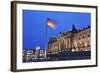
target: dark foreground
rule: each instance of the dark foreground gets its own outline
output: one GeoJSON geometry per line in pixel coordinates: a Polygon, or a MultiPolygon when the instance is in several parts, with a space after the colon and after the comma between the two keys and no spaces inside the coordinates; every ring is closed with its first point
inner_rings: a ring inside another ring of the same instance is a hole
{"type": "Polygon", "coordinates": [[[52,61],[57,61],[70,60],[78,60],[87,59],[91,59],[91,52],[90,51],[78,52],[70,52],[66,51],[68,52],[62,52],[57,54],[47,55],[47,57],[45,58],[41,57],[43,58],[39,58],[35,59],[33,58],[28,60],[24,59],[23,58],[23,62],[39,62],[52,61]]]}

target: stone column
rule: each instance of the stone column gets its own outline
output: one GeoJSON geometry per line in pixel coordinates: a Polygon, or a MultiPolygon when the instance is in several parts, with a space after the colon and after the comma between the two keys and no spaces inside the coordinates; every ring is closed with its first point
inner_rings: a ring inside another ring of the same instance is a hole
{"type": "Polygon", "coordinates": [[[61,51],[60,39],[58,39],[58,49],[60,53],[61,51]]]}

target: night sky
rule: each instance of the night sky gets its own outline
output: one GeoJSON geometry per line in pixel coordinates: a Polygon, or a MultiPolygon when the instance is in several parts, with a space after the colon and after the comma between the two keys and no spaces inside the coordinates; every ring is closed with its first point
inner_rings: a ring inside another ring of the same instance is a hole
{"type": "Polygon", "coordinates": [[[48,26],[47,29],[47,38],[48,36],[47,40],[48,39],[51,37],[58,37],[60,32],[66,32],[71,30],[72,28],[73,23],[75,25],[77,29],[81,29],[88,26],[89,25],[91,25],[91,14],[89,13],[84,13],[80,12],[82,13],[76,12],[62,12],[46,11],[41,11],[27,10],[23,10],[23,48],[26,49],[33,49],[38,46],[40,46],[41,49],[45,49],[46,45],[47,47],[46,43],[47,39],[46,41],[46,31],[47,19],[50,18],[56,25],[57,26],[56,29],[54,29],[48,26]]]}

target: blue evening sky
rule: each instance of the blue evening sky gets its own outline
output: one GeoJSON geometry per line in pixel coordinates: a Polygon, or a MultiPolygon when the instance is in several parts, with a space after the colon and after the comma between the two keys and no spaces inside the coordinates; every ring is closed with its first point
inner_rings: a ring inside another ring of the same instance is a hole
{"type": "Polygon", "coordinates": [[[41,49],[45,49],[46,45],[46,32],[47,18],[50,18],[56,25],[57,26],[56,29],[54,29],[48,26],[47,29],[47,33],[48,39],[53,36],[54,36],[58,37],[60,32],[66,32],[71,30],[72,28],[73,23],[76,27],[76,28],[81,29],[84,27],[88,27],[86,26],[91,25],[91,15],[90,13],[74,12],[61,12],[47,11],[43,11],[27,10],[23,10],[23,48],[26,49],[31,49],[29,48],[33,49],[38,46],[40,46],[41,49]]]}

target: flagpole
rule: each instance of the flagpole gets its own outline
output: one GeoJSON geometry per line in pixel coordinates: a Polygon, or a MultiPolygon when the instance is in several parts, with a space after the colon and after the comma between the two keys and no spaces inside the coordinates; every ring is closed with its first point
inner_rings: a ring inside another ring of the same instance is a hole
{"type": "Polygon", "coordinates": [[[54,29],[55,29],[55,25],[56,27],[55,23],[48,18],[47,17],[46,26],[46,37],[45,50],[45,59],[47,57],[47,53],[48,45],[48,26],[49,26],[54,29]]]}
{"type": "Polygon", "coordinates": [[[48,42],[47,37],[47,23],[48,19],[47,17],[46,26],[46,42],[45,47],[46,45],[45,50],[45,57],[46,59],[47,49],[47,42],[48,44],[47,40],[48,42]]]}

